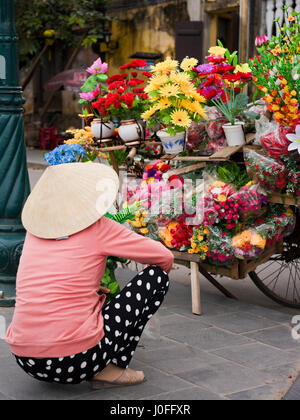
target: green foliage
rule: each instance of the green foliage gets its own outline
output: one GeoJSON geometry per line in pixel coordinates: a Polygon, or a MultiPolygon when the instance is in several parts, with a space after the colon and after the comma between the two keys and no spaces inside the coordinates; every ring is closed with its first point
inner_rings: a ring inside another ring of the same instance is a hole
{"type": "Polygon", "coordinates": [[[228,184],[231,184],[236,186],[238,190],[239,190],[249,182],[252,181],[248,174],[246,170],[241,168],[236,162],[229,161],[227,162],[221,163],[217,165],[213,165],[207,168],[208,172],[211,173],[217,172],[217,175],[219,179],[228,184]]]}
{"type": "Polygon", "coordinates": [[[34,55],[38,54],[47,41],[50,46],[54,40],[61,41],[65,47],[76,47],[85,32],[85,37],[82,42],[82,47],[87,47],[102,38],[103,20],[105,18],[100,6],[106,4],[107,0],[15,0],[16,27],[19,38],[19,49],[21,64],[26,65],[31,65],[31,59],[34,55]],[[49,29],[54,31],[54,38],[48,39],[44,37],[44,32],[49,29]]]}

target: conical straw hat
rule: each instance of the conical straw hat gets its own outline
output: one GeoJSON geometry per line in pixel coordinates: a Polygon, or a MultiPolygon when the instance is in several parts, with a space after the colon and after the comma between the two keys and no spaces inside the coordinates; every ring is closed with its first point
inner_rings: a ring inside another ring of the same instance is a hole
{"type": "Polygon", "coordinates": [[[90,226],[102,217],[112,206],[116,198],[119,186],[119,180],[115,171],[110,167],[102,164],[94,163],[69,163],[48,167],[36,185],[26,202],[22,214],[22,221],[25,229],[34,235],[40,238],[51,239],[55,239],[71,235],[81,231],[90,226]]]}

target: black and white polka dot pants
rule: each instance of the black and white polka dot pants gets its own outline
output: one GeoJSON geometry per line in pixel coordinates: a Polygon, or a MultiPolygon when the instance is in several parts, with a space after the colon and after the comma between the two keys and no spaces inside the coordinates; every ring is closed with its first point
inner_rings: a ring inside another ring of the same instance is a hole
{"type": "Polygon", "coordinates": [[[156,266],[149,266],[130,281],[122,291],[108,305],[104,307],[102,312],[104,319],[104,330],[105,334],[100,343],[94,347],[82,353],[62,358],[49,358],[39,359],[15,356],[18,364],[24,371],[34,378],[46,382],[55,382],[63,384],[77,384],[91,379],[105,368],[110,362],[121,368],[127,368],[133,356],[145,326],[161,305],[168,290],[169,284],[169,277],[163,270],[156,266]]]}

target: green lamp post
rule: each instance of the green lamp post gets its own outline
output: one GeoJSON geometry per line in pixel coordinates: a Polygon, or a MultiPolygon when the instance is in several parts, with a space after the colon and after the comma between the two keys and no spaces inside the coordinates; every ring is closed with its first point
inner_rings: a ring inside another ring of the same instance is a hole
{"type": "Polygon", "coordinates": [[[23,205],[29,193],[29,182],[26,159],[26,151],[24,141],[24,128],[22,114],[24,101],[19,83],[19,68],[16,30],[14,20],[14,0],[1,0],[0,5],[0,306],[10,306],[14,305],[16,274],[25,236],[25,232],[20,218],[23,205]]]}

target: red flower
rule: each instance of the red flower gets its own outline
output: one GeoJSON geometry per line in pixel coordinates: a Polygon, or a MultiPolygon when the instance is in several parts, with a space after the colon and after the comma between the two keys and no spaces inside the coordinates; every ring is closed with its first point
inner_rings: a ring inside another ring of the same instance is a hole
{"type": "Polygon", "coordinates": [[[227,59],[225,57],[213,56],[206,56],[208,57],[204,57],[211,63],[216,64],[225,62],[227,59]]]}
{"type": "Polygon", "coordinates": [[[116,81],[110,84],[109,83],[108,90],[111,90],[119,88],[123,86],[124,86],[124,82],[123,80],[121,81],[116,81]]]}
{"type": "Polygon", "coordinates": [[[152,73],[148,72],[149,71],[145,71],[141,73],[143,74],[142,75],[148,78],[151,78],[152,77],[152,73]]]}
{"type": "Polygon", "coordinates": [[[114,75],[108,78],[107,83],[109,85],[114,82],[119,81],[123,81],[124,77],[124,75],[122,74],[117,74],[119,75],[114,75]]]}
{"type": "Polygon", "coordinates": [[[129,69],[133,69],[146,67],[149,64],[146,61],[138,59],[136,59],[127,64],[120,66],[120,69],[124,70],[129,69]]]}
{"type": "Polygon", "coordinates": [[[128,108],[132,108],[134,99],[134,97],[133,93],[129,92],[126,93],[120,97],[120,100],[124,101],[124,102],[127,106],[128,108]]]}

